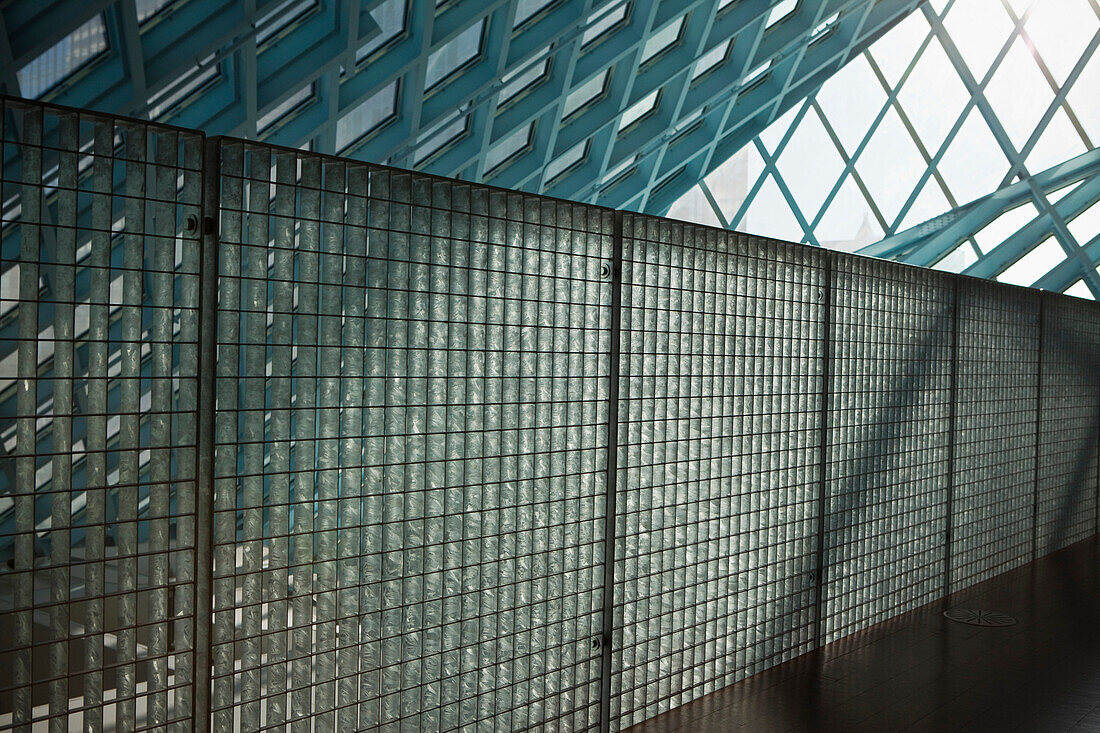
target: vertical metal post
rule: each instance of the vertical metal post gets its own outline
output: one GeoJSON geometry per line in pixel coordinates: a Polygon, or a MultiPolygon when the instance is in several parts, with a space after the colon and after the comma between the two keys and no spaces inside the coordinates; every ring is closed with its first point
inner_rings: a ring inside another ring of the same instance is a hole
{"type": "Polygon", "coordinates": [[[206,139],[204,154],[202,183],[203,199],[200,272],[199,315],[198,437],[196,455],[196,529],[194,689],[193,730],[197,733],[206,733],[209,729],[211,708],[212,623],[213,601],[213,475],[214,457],[216,336],[218,300],[218,214],[220,202],[220,137],[206,139]]]}
{"type": "Polygon", "coordinates": [[[820,396],[819,441],[820,450],[818,495],[817,500],[817,542],[813,575],[814,589],[814,649],[823,646],[824,634],[822,630],[823,618],[823,599],[825,568],[825,542],[827,501],[828,437],[828,421],[832,356],[832,341],[831,337],[833,288],[833,255],[825,252],[824,259],[823,286],[822,331],[823,339],[820,396]]]}
{"type": "Polygon", "coordinates": [[[1038,556],[1038,507],[1039,501],[1040,455],[1043,373],[1044,334],[1045,326],[1045,297],[1040,292],[1038,296],[1039,310],[1038,335],[1037,384],[1035,415],[1035,438],[1032,517],[1031,560],[1034,561],[1038,556]]]}
{"type": "Polygon", "coordinates": [[[617,515],[616,508],[618,434],[618,413],[620,362],[621,302],[623,242],[623,211],[615,211],[613,215],[613,236],[612,241],[609,370],[609,398],[606,467],[607,472],[605,508],[603,610],[601,644],[600,707],[600,730],[609,733],[611,729],[611,690],[614,617],[614,571],[617,515]]]}
{"type": "Polygon", "coordinates": [[[943,596],[945,600],[950,594],[952,585],[952,558],[954,495],[955,453],[957,425],[958,335],[960,278],[952,278],[953,288],[950,365],[947,464],[944,545],[944,583],[943,596]]]}

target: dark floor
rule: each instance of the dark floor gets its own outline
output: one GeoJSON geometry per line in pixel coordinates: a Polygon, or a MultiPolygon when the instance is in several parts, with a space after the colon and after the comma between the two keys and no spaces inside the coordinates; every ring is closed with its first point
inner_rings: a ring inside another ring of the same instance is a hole
{"type": "Polygon", "coordinates": [[[1010,732],[1100,731],[1100,543],[1094,538],[958,593],[948,599],[898,617],[717,692],[630,729],[630,733],[729,731],[983,731],[1010,732]],[[942,617],[946,607],[963,607],[1002,611],[1018,619],[1018,624],[1006,627],[969,626],[942,617]]]}

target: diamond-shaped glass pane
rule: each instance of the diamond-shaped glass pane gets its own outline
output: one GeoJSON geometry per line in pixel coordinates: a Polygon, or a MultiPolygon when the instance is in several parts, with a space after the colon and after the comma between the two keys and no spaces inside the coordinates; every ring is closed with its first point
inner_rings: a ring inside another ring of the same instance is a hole
{"type": "Polygon", "coordinates": [[[1013,24],[1000,0],[960,0],[953,5],[944,19],[944,25],[973,76],[978,82],[983,79],[1013,28],[1013,24]]]}
{"type": "Polygon", "coordinates": [[[932,39],[901,89],[899,99],[909,120],[928,153],[934,155],[961,113],[970,96],[947,56],[939,40],[932,39]]]}
{"type": "Polygon", "coordinates": [[[1065,259],[1065,253],[1053,235],[1045,240],[1032,250],[1017,260],[1013,265],[997,276],[997,281],[1026,286],[1032,284],[1046,273],[1065,259]]]}
{"type": "Polygon", "coordinates": [[[954,197],[961,205],[995,191],[1008,167],[1008,162],[978,110],[972,109],[941,160],[938,168],[954,197]]]}
{"type": "Polygon", "coordinates": [[[773,176],[769,175],[753,199],[745,216],[740,224],[739,228],[752,233],[789,241],[799,241],[804,237],[804,232],[790,208],[773,176]]]}
{"type": "Polygon", "coordinates": [[[916,146],[895,110],[890,108],[856,163],[856,168],[887,222],[893,221],[912,190],[912,182],[925,169],[926,165],[916,146]]]}
{"type": "Polygon", "coordinates": [[[854,59],[823,85],[817,96],[817,102],[848,155],[853,155],[866,134],[871,124],[886,102],[887,95],[863,54],[854,59]]]}
{"type": "Polygon", "coordinates": [[[1087,0],[1042,0],[1036,4],[1025,26],[1025,30],[1057,83],[1061,85],[1076,64],[1100,26],[1097,15],[1087,0]]]}
{"type": "Polygon", "coordinates": [[[1013,44],[1004,60],[985,89],[985,95],[1015,148],[1020,150],[1032,133],[1055,94],[1042,74],[1024,41],[1018,38],[1013,44]]]}
{"type": "Polygon", "coordinates": [[[816,112],[811,109],[794,131],[778,160],[777,167],[800,208],[810,220],[814,217],[834,184],[843,171],[844,163],[816,112]]]}

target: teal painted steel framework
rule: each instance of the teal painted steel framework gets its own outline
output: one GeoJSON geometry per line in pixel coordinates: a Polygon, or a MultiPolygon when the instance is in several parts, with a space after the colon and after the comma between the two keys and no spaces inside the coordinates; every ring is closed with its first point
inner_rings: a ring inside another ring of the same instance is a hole
{"type": "Polygon", "coordinates": [[[16,0],[0,8],[0,83],[8,93],[286,145],[631,210],[659,212],[918,5],[919,0],[737,0],[273,0],[98,0],[16,0]]]}

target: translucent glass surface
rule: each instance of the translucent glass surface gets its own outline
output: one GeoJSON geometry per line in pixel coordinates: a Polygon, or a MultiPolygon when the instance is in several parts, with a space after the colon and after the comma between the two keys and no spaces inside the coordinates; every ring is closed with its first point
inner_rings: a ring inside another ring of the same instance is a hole
{"type": "Polygon", "coordinates": [[[816,539],[820,458],[821,374],[825,285],[819,252],[653,218],[627,215],[624,223],[618,491],[612,717],[622,729],[806,651],[813,642],[813,567],[816,539]]]}
{"type": "Polygon", "coordinates": [[[186,225],[201,213],[202,135],[151,125],[0,100],[4,152],[0,169],[4,199],[0,293],[5,312],[0,329],[0,688],[0,730],[145,730],[190,731],[194,699],[196,599],[196,435],[199,370],[199,231],[186,225]]]}
{"type": "MultiPolygon", "coordinates": [[[[1100,77],[1100,59],[1090,44],[1100,27],[1100,6],[1085,0],[1036,0],[1032,3],[1012,3],[1001,0],[947,0],[922,5],[824,82],[801,107],[794,106],[735,154],[735,158],[762,145],[777,159],[777,171],[764,170],[743,184],[751,192],[747,206],[724,190],[731,182],[707,178],[701,183],[719,210],[712,216],[692,206],[673,206],[669,211],[701,223],[723,221],[729,228],[844,250],[856,250],[922,225],[935,217],[1087,153],[1100,141],[1100,105],[1094,92],[1100,77]]],[[[1041,244],[1029,235],[1007,260],[988,261],[983,255],[954,259],[948,269],[971,269],[984,277],[998,276],[1041,244]]],[[[1028,285],[1100,233],[1094,229],[1062,242],[1059,261],[1045,266],[1028,285]]],[[[974,231],[944,243],[934,258],[922,253],[914,263],[928,265],[953,253],[974,231]]],[[[1068,287],[1074,279],[1059,276],[1057,288],[1068,287]]],[[[780,13],[782,4],[771,7],[769,23],[780,13]]],[[[1093,200],[1100,200],[1100,187],[1092,180],[1093,200]]],[[[1028,279],[1007,272],[1012,283],[1028,279]]],[[[1069,219],[1078,212],[1070,208],[1062,214],[1069,219]]],[[[910,249],[892,256],[904,260],[910,249]]],[[[1001,242],[1016,233],[1003,231],[1001,242]]]]}
{"type": "Polygon", "coordinates": [[[214,730],[277,729],[292,720],[343,730],[531,729],[549,722],[574,731],[597,726],[600,654],[591,642],[601,634],[611,285],[599,275],[612,250],[610,211],[241,143],[222,145],[222,219],[215,485],[214,730]]]}

